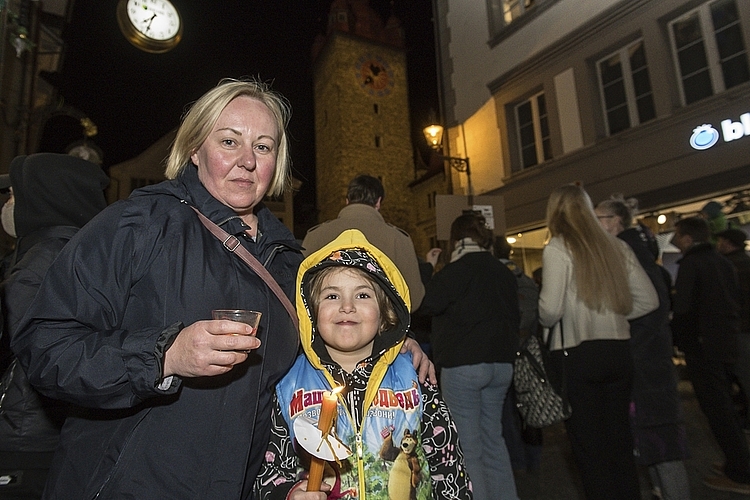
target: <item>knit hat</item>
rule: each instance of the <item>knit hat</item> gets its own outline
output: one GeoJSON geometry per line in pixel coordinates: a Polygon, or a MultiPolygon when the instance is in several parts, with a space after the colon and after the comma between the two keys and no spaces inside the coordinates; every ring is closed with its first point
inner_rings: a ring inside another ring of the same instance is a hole
{"type": "Polygon", "coordinates": [[[735,246],[739,248],[744,248],[747,237],[746,233],[742,230],[738,229],[727,229],[716,234],[715,236],[718,238],[723,238],[727,240],[735,246]]]}
{"type": "Polygon", "coordinates": [[[13,159],[9,168],[9,173],[15,200],[14,220],[18,236],[22,237],[41,227],[66,226],[81,227],[108,205],[103,191],[109,183],[109,179],[100,166],[88,161],[70,155],[51,153],[38,153],[26,156],[19,156],[13,159]]]}
{"type": "Polygon", "coordinates": [[[722,210],[722,204],[716,201],[712,200],[705,204],[701,210],[705,214],[710,218],[716,217],[720,215],[722,210]]]}

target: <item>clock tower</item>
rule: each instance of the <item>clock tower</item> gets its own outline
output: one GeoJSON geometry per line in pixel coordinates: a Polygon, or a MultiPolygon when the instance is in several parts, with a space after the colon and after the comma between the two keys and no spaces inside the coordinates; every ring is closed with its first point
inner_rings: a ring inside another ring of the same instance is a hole
{"type": "Polygon", "coordinates": [[[384,24],[379,15],[368,6],[367,0],[334,0],[329,13],[327,35],[319,37],[313,48],[313,55],[316,152],[316,181],[318,216],[319,222],[335,218],[344,205],[348,183],[356,175],[367,174],[380,179],[386,192],[381,212],[386,221],[411,233],[413,227],[410,207],[412,203],[409,185],[414,179],[414,166],[407,90],[406,57],[403,47],[403,35],[399,21],[393,16],[384,24]]]}

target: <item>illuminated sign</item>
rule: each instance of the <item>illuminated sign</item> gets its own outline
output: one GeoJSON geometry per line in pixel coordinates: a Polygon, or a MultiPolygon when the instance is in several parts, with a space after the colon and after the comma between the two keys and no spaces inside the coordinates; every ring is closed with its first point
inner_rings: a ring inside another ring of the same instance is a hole
{"type": "Polygon", "coordinates": [[[740,116],[739,123],[730,119],[721,120],[721,134],[710,124],[704,124],[695,128],[690,138],[690,143],[691,147],[697,150],[705,150],[710,148],[718,142],[721,136],[725,142],[730,142],[741,138],[750,135],[750,113],[745,113],[740,116]]]}

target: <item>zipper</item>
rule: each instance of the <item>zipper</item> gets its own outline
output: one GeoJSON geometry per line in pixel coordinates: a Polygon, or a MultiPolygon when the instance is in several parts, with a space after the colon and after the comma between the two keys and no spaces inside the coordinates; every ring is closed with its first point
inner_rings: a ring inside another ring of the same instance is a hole
{"type": "MultiPolygon", "coordinates": [[[[343,401],[341,396],[339,393],[339,399],[344,409],[350,424],[355,434],[356,457],[356,462],[358,474],[358,500],[366,500],[366,484],[364,476],[365,472],[363,458],[364,452],[363,448],[362,429],[365,424],[365,417],[363,417],[361,426],[356,428],[348,406],[345,401],[343,401]]],[[[363,413],[366,415],[366,408],[363,413]]]]}

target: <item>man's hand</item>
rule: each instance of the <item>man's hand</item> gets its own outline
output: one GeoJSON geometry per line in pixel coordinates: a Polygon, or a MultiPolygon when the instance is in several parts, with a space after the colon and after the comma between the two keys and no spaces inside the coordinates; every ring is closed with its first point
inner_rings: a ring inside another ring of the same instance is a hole
{"type": "Polygon", "coordinates": [[[234,365],[244,362],[247,358],[249,351],[256,349],[260,346],[260,340],[252,336],[253,328],[247,324],[226,320],[211,320],[207,321],[199,321],[183,329],[177,336],[174,342],[165,353],[164,360],[164,377],[175,375],[183,377],[213,376],[222,374],[231,370],[234,365]]]}
{"type": "Polygon", "coordinates": [[[433,385],[437,385],[435,366],[421,348],[416,340],[409,337],[407,337],[403,344],[400,352],[403,353],[410,352],[412,355],[414,368],[417,370],[418,374],[419,382],[423,384],[426,379],[433,385]]]}

